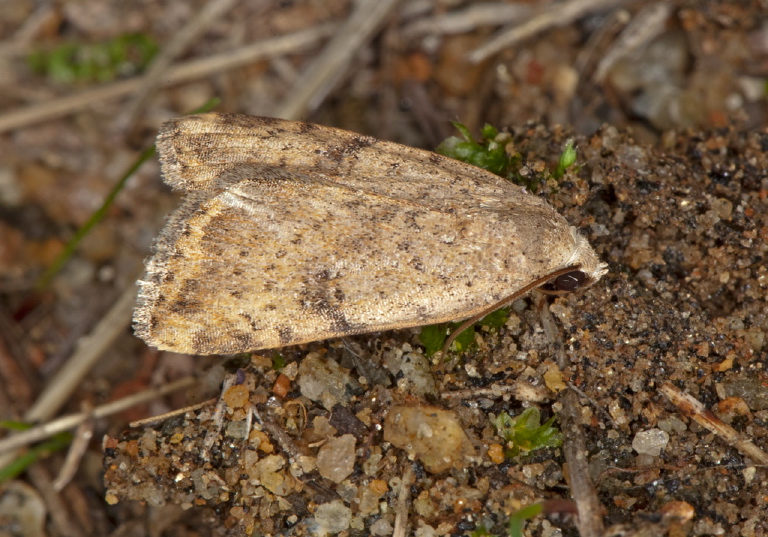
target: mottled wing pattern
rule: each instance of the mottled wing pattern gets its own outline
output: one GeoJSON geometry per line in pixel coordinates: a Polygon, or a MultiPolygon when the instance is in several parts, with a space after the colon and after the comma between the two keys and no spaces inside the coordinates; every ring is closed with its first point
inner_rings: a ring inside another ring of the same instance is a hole
{"type": "Polygon", "coordinates": [[[218,114],[212,113],[174,119],[164,125],[158,137],[158,148],[166,182],[177,189],[215,191],[226,189],[230,183],[239,181],[242,177],[236,170],[253,164],[286,170],[312,177],[325,177],[349,186],[405,199],[419,199],[438,209],[442,203],[462,203],[468,208],[507,211],[509,204],[551,209],[545,201],[530,194],[523,188],[484,170],[438,154],[338,129],[306,123],[234,114],[218,114]]]}
{"type": "Polygon", "coordinates": [[[559,214],[542,200],[482,170],[426,152],[342,131],[298,123],[243,116],[204,115],[175,120],[162,129],[158,144],[167,182],[190,191],[157,240],[145,279],[140,284],[139,302],[134,318],[137,335],[158,348],[199,354],[230,353],[282,346],[352,334],[455,320],[471,316],[537,278],[576,263],[592,262],[592,251],[559,214]]]}

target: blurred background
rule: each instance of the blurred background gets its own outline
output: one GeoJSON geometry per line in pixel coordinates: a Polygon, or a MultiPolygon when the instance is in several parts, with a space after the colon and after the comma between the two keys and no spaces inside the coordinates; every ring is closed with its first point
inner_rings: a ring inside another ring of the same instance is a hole
{"type": "MultiPolygon", "coordinates": [[[[764,2],[583,0],[480,2],[453,0],[219,0],[213,1],[142,0],[3,0],[0,22],[0,410],[3,419],[45,421],[62,413],[77,412],[194,373],[207,359],[163,355],[132,336],[129,325],[135,281],[140,275],[153,238],[179,197],[161,182],[156,158],[149,158],[127,177],[165,119],[192,112],[218,98],[215,110],[298,119],[342,128],[428,149],[455,133],[450,121],[461,121],[477,136],[485,122],[497,127],[565,129],[588,137],[606,124],[630,130],[635,142],[663,147],[683,132],[714,131],[736,124],[745,130],[765,128],[768,66],[768,8],[764,2]],[[73,356],[88,355],[66,380],[57,376],[73,356]],[[54,380],[61,391],[40,402],[54,380]]],[[[115,521],[131,519],[142,508],[125,502],[111,508],[129,511],[118,515],[102,506],[100,437],[107,431],[116,436],[128,421],[184,405],[187,399],[178,393],[174,399],[148,403],[96,423],[94,441],[88,443],[66,506],[44,489],[63,462],[63,454],[29,478],[32,488],[17,491],[19,504],[39,506],[32,518],[45,521],[50,535],[105,534],[136,535],[115,521]]],[[[42,525],[37,529],[5,534],[42,535],[42,525]]],[[[0,453],[8,464],[16,449],[0,453]]]]}

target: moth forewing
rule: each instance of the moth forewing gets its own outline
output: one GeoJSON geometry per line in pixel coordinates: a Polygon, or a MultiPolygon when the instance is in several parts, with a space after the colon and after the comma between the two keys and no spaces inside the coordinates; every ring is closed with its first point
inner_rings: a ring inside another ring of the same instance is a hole
{"type": "Polygon", "coordinates": [[[360,333],[468,318],[544,275],[578,264],[590,283],[600,278],[605,270],[586,241],[549,205],[524,190],[472,166],[421,151],[334,129],[273,119],[210,115],[175,120],[162,129],[158,145],[166,180],[174,186],[192,189],[159,237],[140,289],[134,320],[137,334],[157,348],[197,354],[231,353],[283,346],[360,333]]]}

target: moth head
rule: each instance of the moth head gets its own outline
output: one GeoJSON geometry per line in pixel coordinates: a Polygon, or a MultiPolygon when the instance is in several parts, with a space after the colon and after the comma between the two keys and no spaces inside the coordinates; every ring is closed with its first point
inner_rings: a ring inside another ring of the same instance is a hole
{"type": "Polygon", "coordinates": [[[534,289],[538,289],[548,294],[558,295],[572,292],[596,283],[607,271],[607,265],[601,262],[592,248],[584,237],[580,235],[575,227],[571,227],[570,230],[574,243],[572,254],[562,268],[549,273],[534,280],[511,295],[506,297],[465,321],[452,333],[443,345],[443,353],[446,353],[457,336],[464,330],[488,314],[502,307],[509,305],[515,300],[534,289]]]}
{"type": "Polygon", "coordinates": [[[607,265],[601,262],[587,240],[578,231],[574,226],[570,229],[574,244],[574,249],[565,266],[574,268],[573,270],[558,274],[540,288],[548,294],[562,294],[569,293],[596,283],[607,271],[607,265]]]}
{"type": "Polygon", "coordinates": [[[550,294],[560,294],[572,292],[584,287],[589,277],[586,272],[574,267],[574,270],[558,276],[545,284],[542,288],[542,290],[550,294]]]}

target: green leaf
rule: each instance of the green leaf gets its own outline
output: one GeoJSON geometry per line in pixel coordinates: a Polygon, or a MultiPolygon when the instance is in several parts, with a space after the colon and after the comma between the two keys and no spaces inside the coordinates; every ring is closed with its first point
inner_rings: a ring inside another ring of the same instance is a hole
{"type": "Polygon", "coordinates": [[[53,452],[63,450],[71,443],[73,436],[71,432],[62,432],[53,436],[48,440],[40,444],[29,449],[0,470],[0,484],[16,477],[26,470],[30,465],[42,458],[46,457],[53,452]]]}
{"type": "Polygon", "coordinates": [[[113,80],[119,76],[128,76],[143,71],[158,51],[158,46],[151,37],[145,34],[126,34],[101,43],[63,43],[50,50],[34,50],[27,57],[27,63],[34,72],[47,76],[50,80],[63,85],[93,81],[105,82],[113,80]]]}
{"type": "Polygon", "coordinates": [[[45,70],[49,78],[57,83],[66,84],[71,84],[77,77],[76,64],[74,60],[76,50],[74,46],[65,44],[51,52],[46,61],[45,70]]]}
{"type": "Polygon", "coordinates": [[[509,318],[510,307],[505,307],[491,313],[485,317],[477,324],[486,327],[490,330],[497,330],[504,326],[509,318]]]}
{"type": "MultiPolygon", "coordinates": [[[[460,323],[442,323],[435,325],[428,325],[421,328],[419,335],[419,339],[424,346],[426,356],[430,357],[442,349],[448,337],[454,330],[460,326],[460,323]]],[[[466,350],[474,341],[474,326],[463,331],[460,335],[455,338],[451,348],[458,351],[466,350]]]]}
{"type": "Polygon", "coordinates": [[[507,456],[514,457],[521,453],[526,454],[535,450],[547,447],[559,447],[562,443],[562,435],[558,429],[553,426],[555,420],[554,416],[544,424],[540,423],[541,417],[538,408],[532,407],[523,411],[518,417],[514,418],[504,411],[492,422],[499,436],[507,442],[507,456]]]}
{"type": "Polygon", "coordinates": [[[0,429],[5,429],[13,431],[24,431],[29,429],[33,427],[33,425],[28,423],[12,420],[2,420],[0,423],[0,429]]]}
{"type": "Polygon", "coordinates": [[[573,139],[569,139],[566,143],[565,147],[560,157],[556,168],[552,175],[553,179],[559,180],[564,176],[567,169],[574,165],[576,161],[577,155],[574,145],[573,139]]]}
{"type": "MultiPolygon", "coordinates": [[[[490,330],[497,330],[505,324],[509,316],[509,308],[507,307],[495,311],[480,320],[457,336],[452,345],[452,350],[459,352],[463,352],[475,344],[475,328],[478,326],[486,327],[490,330]]],[[[456,322],[454,323],[444,323],[436,325],[430,325],[422,327],[419,336],[421,342],[425,348],[425,353],[428,357],[433,355],[441,349],[450,334],[459,327],[462,323],[456,322]]]]}
{"type": "Polygon", "coordinates": [[[452,124],[462,135],[466,141],[473,142],[473,138],[468,128],[463,124],[459,122],[452,122],[452,124]]]}
{"type": "Polygon", "coordinates": [[[442,348],[447,338],[446,324],[439,324],[437,325],[430,325],[422,327],[419,334],[419,339],[425,348],[425,354],[428,356],[432,356],[442,348]]]}
{"type": "Polygon", "coordinates": [[[483,129],[484,140],[476,143],[465,125],[454,122],[454,125],[464,138],[451,137],[443,141],[436,149],[437,153],[474,165],[497,175],[504,177],[510,167],[512,160],[507,154],[504,146],[495,141],[499,131],[487,124],[483,129]]]}
{"type": "Polygon", "coordinates": [[[488,140],[496,140],[499,133],[497,129],[491,125],[486,123],[483,128],[481,132],[483,139],[488,140]]]}
{"type": "Polygon", "coordinates": [[[485,526],[481,524],[473,531],[469,533],[469,537],[497,537],[488,531],[485,526]]]}
{"type": "Polygon", "coordinates": [[[536,503],[522,508],[514,513],[510,518],[508,528],[508,533],[510,537],[522,537],[525,521],[534,517],[541,513],[543,511],[543,507],[541,503],[536,503]]]}
{"type": "MultiPolygon", "coordinates": [[[[453,341],[452,348],[458,352],[462,352],[470,348],[475,342],[475,330],[473,325],[460,333],[453,341]]],[[[460,323],[450,323],[451,331],[456,330],[460,325],[460,323]]]]}

